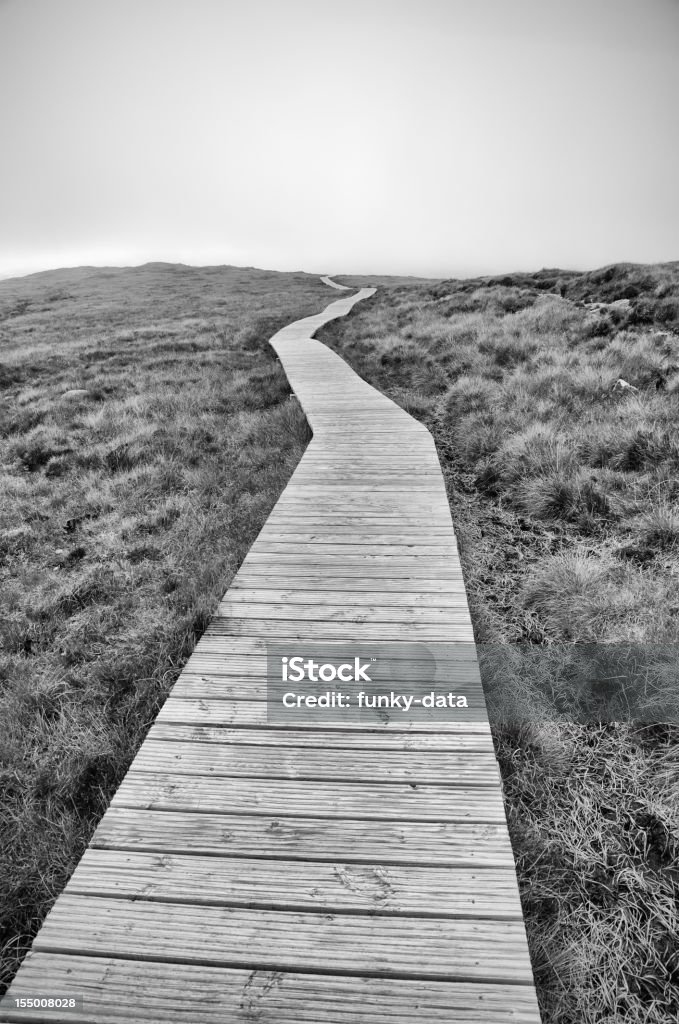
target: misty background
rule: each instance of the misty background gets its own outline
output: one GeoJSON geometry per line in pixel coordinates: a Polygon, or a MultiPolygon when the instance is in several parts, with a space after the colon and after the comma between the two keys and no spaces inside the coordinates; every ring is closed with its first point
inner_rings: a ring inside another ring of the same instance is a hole
{"type": "Polygon", "coordinates": [[[679,3],[674,0],[406,0],[350,0],[338,4],[308,0],[232,2],[224,0],[0,0],[0,138],[0,277],[81,264],[137,264],[151,259],[203,264],[224,263],[316,272],[381,273],[459,276],[552,266],[587,268],[621,260],[653,262],[678,258],[679,181],[679,3]]]}

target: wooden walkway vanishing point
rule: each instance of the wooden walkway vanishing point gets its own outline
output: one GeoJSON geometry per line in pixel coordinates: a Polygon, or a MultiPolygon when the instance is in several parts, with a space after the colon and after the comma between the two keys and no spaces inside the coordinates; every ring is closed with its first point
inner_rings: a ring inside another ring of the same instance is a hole
{"type": "MultiPolygon", "coordinates": [[[[425,428],[357,376],[341,358],[311,336],[374,291],[366,288],[281,331],[271,340],[313,429],[313,439],[160,713],[70,881],[46,918],[8,996],[84,995],[83,1012],[2,1010],[3,1021],[170,1022],[177,1024],[430,1024],[540,1024],[494,750],[487,721],[408,721],[349,726],[340,719],[293,728],[267,723],[265,646],[268,641],[448,642],[474,640],[450,514],[434,442],[425,428]]],[[[471,644],[465,684],[483,708],[478,672],[471,644]]]]}

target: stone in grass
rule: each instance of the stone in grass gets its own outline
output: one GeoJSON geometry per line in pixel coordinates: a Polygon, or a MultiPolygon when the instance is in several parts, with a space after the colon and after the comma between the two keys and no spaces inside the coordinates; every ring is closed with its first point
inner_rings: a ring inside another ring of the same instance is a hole
{"type": "Polygon", "coordinates": [[[77,388],[75,389],[71,389],[65,392],[60,396],[62,400],[71,401],[75,401],[83,399],[90,395],[90,391],[82,388],[77,388]]]}
{"type": "Polygon", "coordinates": [[[638,392],[639,389],[622,378],[618,378],[612,387],[612,391],[618,393],[623,393],[638,392]]]}

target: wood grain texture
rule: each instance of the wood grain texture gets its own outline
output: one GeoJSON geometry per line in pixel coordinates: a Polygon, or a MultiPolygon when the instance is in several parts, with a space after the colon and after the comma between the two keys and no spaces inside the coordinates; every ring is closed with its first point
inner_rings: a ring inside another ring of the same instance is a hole
{"type": "Polygon", "coordinates": [[[519,919],[516,878],[513,870],[376,865],[358,865],[343,861],[321,862],[278,859],[239,858],[88,849],[67,886],[68,894],[119,897],[201,905],[277,908],[337,913],[346,912],[422,917],[470,917],[494,920],[519,919]]]}
{"type": "Polygon", "coordinates": [[[116,793],[110,805],[150,809],[273,815],[285,817],[311,813],[323,818],[354,818],[366,820],[410,821],[414,828],[421,822],[500,822],[504,820],[504,810],[499,786],[478,786],[463,781],[453,786],[411,783],[329,782],[306,780],[201,777],[199,782],[194,777],[164,772],[137,771],[133,765],[116,793]]]}
{"type": "MultiPolygon", "coordinates": [[[[169,699],[159,713],[157,721],[164,723],[174,723],[197,725],[221,725],[241,727],[261,727],[268,726],[273,729],[286,728],[285,724],[268,722],[267,703],[263,700],[201,699],[186,699],[178,697],[169,699]]],[[[403,716],[385,721],[378,711],[366,717],[356,728],[380,728],[384,731],[406,732],[437,732],[451,734],[477,727],[479,732],[488,731],[488,725],[482,718],[482,709],[471,706],[460,716],[459,722],[443,721],[438,710],[421,711],[416,721],[403,716]]],[[[296,715],[293,723],[295,728],[342,730],[348,728],[345,721],[336,716],[316,715],[310,710],[304,716],[296,715]]]]}
{"type": "Polygon", "coordinates": [[[353,750],[349,756],[345,749],[335,750],[308,747],[214,744],[187,742],[167,742],[148,738],[135,760],[135,771],[162,772],[200,776],[312,780],[343,780],[379,782],[436,783],[452,786],[467,782],[471,785],[497,787],[500,780],[493,751],[483,753],[475,750],[473,758],[466,750],[445,751],[427,751],[353,750]]]}
{"type": "Polygon", "coordinates": [[[33,1017],[24,1010],[4,1018],[8,1022],[83,1024],[83,1017],[98,1024],[188,1024],[353,1024],[508,1024],[539,1024],[540,1019],[532,985],[476,982],[423,982],[330,974],[318,975],[250,969],[228,969],[205,966],[39,953],[30,953],[22,970],[23,991],[71,992],[75,977],[86,1002],[88,1012],[33,1017]]]}
{"type": "Polygon", "coordinates": [[[358,863],[458,867],[462,866],[513,867],[512,851],[504,822],[492,824],[475,822],[427,823],[368,821],[346,818],[338,820],[301,815],[290,817],[267,815],[177,812],[119,807],[111,807],[100,823],[93,840],[93,846],[110,849],[219,856],[255,856],[273,860],[336,861],[358,863]]]}
{"type": "Polygon", "coordinates": [[[168,742],[241,745],[259,745],[266,747],[316,748],[323,751],[371,751],[377,759],[382,757],[383,751],[403,750],[412,751],[450,751],[456,754],[478,752],[486,755],[493,754],[493,746],[489,734],[469,730],[450,733],[433,732],[425,733],[349,729],[331,730],[317,728],[310,730],[287,728],[231,728],[224,726],[195,726],[160,722],[156,721],[148,735],[148,739],[168,742]]]}
{"type": "Polygon", "coordinates": [[[226,1021],[280,1024],[540,1024],[516,878],[455,535],[435,447],[427,430],[355,374],[339,356],[312,338],[318,328],[373,293],[370,289],[340,298],[323,312],[286,327],[271,340],[313,430],[313,439],[162,709],[73,875],[48,916],[8,994],[83,993],[85,1013],[0,1009],[0,1021],[205,1024],[226,1021]],[[418,679],[440,692],[464,692],[470,707],[444,715],[434,709],[409,715],[371,711],[359,720],[313,711],[282,722],[267,713],[267,647],[270,642],[321,644],[326,657],[344,657],[347,648],[386,659],[386,677],[403,692],[418,679]]]}
{"type": "Polygon", "coordinates": [[[244,909],[72,895],[65,891],[48,916],[32,947],[37,951],[164,960],[180,963],[275,970],[284,970],[437,980],[489,980],[500,983],[531,983],[532,976],[525,952],[525,933],[522,921],[506,920],[422,918],[244,909]],[[488,946],[493,946],[493,960],[488,959],[488,946]]]}

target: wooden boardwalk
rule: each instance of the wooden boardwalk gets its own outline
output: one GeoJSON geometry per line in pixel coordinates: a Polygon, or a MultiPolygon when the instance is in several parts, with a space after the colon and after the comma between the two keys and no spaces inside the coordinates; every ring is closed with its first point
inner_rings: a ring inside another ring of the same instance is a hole
{"type": "Polygon", "coordinates": [[[373,292],[365,289],[278,333],[271,341],[313,428],[313,439],[152,728],[79,865],[42,927],[9,995],[84,994],[84,1012],[4,1010],[4,1021],[31,1021],[310,1024],[539,1023],[539,1018],[498,774],[471,641],[473,637],[448,503],[434,444],[425,428],[358,377],[340,357],[311,337],[319,327],[373,292]],[[396,719],[353,725],[339,716],[282,726],[266,720],[266,643],[271,640],[392,644],[469,642],[468,655],[454,670],[480,714],[463,721],[396,719]]]}

